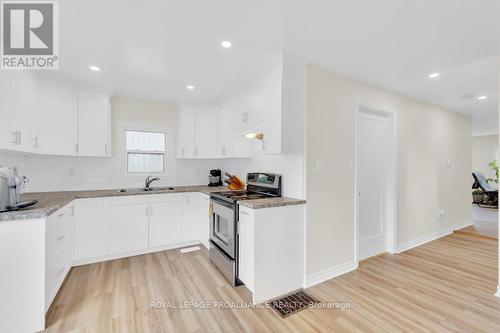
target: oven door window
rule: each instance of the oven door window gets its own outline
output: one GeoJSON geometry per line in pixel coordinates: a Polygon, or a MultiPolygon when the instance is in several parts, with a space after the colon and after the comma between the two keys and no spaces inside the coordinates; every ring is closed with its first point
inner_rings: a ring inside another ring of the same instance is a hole
{"type": "Polygon", "coordinates": [[[231,234],[232,232],[231,224],[232,222],[225,218],[219,215],[215,214],[214,226],[214,230],[213,232],[215,237],[220,241],[227,246],[228,246],[231,240],[232,236],[231,234]]]}

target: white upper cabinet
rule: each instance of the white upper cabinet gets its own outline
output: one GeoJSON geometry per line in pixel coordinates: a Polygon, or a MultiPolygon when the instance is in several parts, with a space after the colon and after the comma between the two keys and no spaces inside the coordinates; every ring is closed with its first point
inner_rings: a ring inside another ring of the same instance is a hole
{"type": "Polygon", "coordinates": [[[38,142],[39,152],[46,154],[74,156],[78,155],[78,117],[77,100],[69,96],[45,90],[41,91],[41,128],[38,142]]]}
{"type": "Polygon", "coordinates": [[[30,73],[13,71],[13,72],[0,71],[0,148],[24,152],[68,156],[110,156],[110,135],[111,125],[110,120],[109,97],[101,92],[96,92],[90,89],[80,90],[38,78],[30,73]],[[76,98],[80,95],[91,96],[86,98],[76,98]],[[78,108],[79,103],[81,111],[79,115],[78,108]],[[84,149],[79,153],[80,148],[84,149]]]}
{"type": "Polygon", "coordinates": [[[0,148],[6,149],[10,149],[14,138],[11,136],[10,121],[10,88],[11,82],[10,77],[11,73],[6,71],[0,71],[0,148]]]}
{"type": "Polygon", "coordinates": [[[198,108],[195,114],[195,157],[202,158],[219,158],[218,139],[218,133],[217,129],[219,120],[219,108],[208,106],[210,107],[198,108]]]}
{"type": "Polygon", "coordinates": [[[83,156],[106,157],[111,155],[110,150],[110,107],[108,99],[101,100],[97,99],[95,100],[78,100],[78,140],[79,156],[83,156]]]}
{"type": "Polygon", "coordinates": [[[195,109],[191,108],[182,108],[178,115],[178,131],[177,154],[177,158],[194,158],[195,156],[195,109]]]}
{"type": "Polygon", "coordinates": [[[179,141],[179,158],[231,158],[250,157],[259,154],[302,154],[304,149],[305,95],[305,77],[306,61],[285,53],[278,57],[260,72],[259,78],[245,88],[221,100],[216,112],[212,106],[183,107],[180,112],[179,141]],[[255,139],[247,139],[246,134],[261,133],[265,136],[262,142],[255,139]],[[185,147],[193,147],[192,151],[185,147]]]}
{"type": "Polygon", "coordinates": [[[30,74],[22,72],[13,72],[11,75],[11,84],[10,88],[11,96],[10,105],[11,109],[10,116],[10,134],[12,139],[11,141],[12,145],[10,149],[22,151],[33,151],[33,141],[31,121],[32,117],[38,112],[38,97],[37,86],[30,74]]]}
{"type": "Polygon", "coordinates": [[[178,140],[178,146],[177,157],[188,159],[212,159],[221,157],[221,153],[219,147],[219,135],[218,126],[220,119],[220,112],[218,107],[214,106],[182,106],[179,113],[178,140]]]}

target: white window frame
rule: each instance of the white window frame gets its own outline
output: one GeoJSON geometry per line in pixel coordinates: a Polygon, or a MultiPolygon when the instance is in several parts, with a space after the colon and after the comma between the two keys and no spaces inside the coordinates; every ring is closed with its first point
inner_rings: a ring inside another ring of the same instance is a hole
{"type": "Polygon", "coordinates": [[[125,154],[124,155],[125,171],[127,175],[132,176],[155,175],[168,175],[168,158],[167,160],[168,148],[167,144],[168,142],[168,132],[165,128],[164,130],[140,128],[125,127],[123,131],[123,145],[125,154]],[[148,154],[153,154],[157,155],[162,154],[156,151],[130,150],[127,149],[127,131],[130,131],[163,134],[164,136],[164,145],[165,149],[163,152],[163,171],[159,172],[139,172],[129,171],[128,157],[129,153],[148,154]]]}

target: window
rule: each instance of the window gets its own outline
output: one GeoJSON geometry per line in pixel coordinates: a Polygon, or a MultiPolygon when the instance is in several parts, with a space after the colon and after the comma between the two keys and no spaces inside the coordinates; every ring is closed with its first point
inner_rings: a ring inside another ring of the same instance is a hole
{"type": "Polygon", "coordinates": [[[166,146],[166,133],[131,130],[126,130],[126,142],[127,164],[127,171],[130,173],[161,173],[165,172],[166,146]]]}

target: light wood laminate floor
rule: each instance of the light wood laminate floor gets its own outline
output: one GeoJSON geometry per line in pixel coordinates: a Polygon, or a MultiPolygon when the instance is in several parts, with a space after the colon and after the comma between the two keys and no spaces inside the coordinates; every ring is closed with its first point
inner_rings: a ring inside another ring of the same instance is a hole
{"type": "Polygon", "coordinates": [[[183,254],[175,250],[73,268],[48,315],[48,332],[299,332],[500,332],[500,298],[493,297],[497,284],[497,241],[461,234],[453,234],[398,255],[385,254],[363,261],[358,270],[328,281],[307,290],[310,294],[324,302],[350,302],[351,308],[346,310],[322,309],[308,309],[282,320],[272,309],[153,309],[151,301],[169,301],[173,304],[178,301],[227,301],[242,302],[249,298],[244,288],[232,288],[209,262],[206,250],[183,254]]]}

